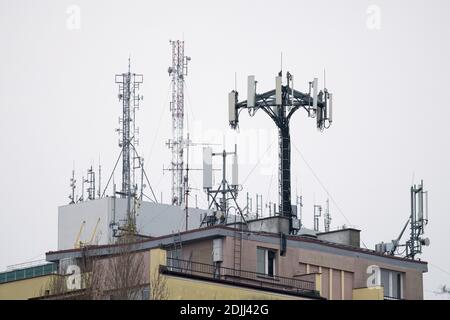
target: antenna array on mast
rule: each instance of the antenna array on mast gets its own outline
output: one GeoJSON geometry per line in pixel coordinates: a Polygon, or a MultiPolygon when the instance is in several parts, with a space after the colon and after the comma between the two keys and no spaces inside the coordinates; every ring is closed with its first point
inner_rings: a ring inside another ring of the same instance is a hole
{"type": "Polygon", "coordinates": [[[214,153],[211,147],[203,147],[203,188],[206,192],[209,205],[208,209],[213,209],[217,213],[213,216],[205,216],[205,219],[213,220],[215,221],[203,221],[202,224],[206,222],[207,225],[215,224],[217,222],[221,224],[226,224],[230,209],[234,209],[241,217],[245,223],[243,212],[237,202],[238,193],[242,188],[238,182],[238,165],[237,146],[236,144],[233,152],[228,152],[224,150],[221,152],[214,153]],[[213,157],[222,157],[222,179],[219,186],[215,189],[213,185],[213,157]],[[228,181],[226,172],[227,164],[227,156],[232,156],[232,166],[231,183],[228,181]]]}
{"type": "Polygon", "coordinates": [[[185,147],[184,134],[184,78],[187,74],[188,69],[187,66],[191,58],[184,55],[184,41],[177,40],[175,41],[170,41],[172,48],[172,66],[168,68],[169,75],[172,77],[172,97],[170,105],[170,109],[172,116],[172,138],[167,144],[172,152],[171,168],[172,174],[172,204],[177,205],[181,205],[182,204],[184,192],[183,191],[183,167],[184,163],[183,158],[183,152],[185,147]]]}
{"type": "Polygon", "coordinates": [[[410,190],[411,202],[411,210],[410,215],[400,233],[398,237],[390,242],[386,243],[383,242],[376,244],[375,249],[378,252],[391,255],[404,255],[405,257],[413,260],[416,259],[416,255],[421,254],[423,246],[429,246],[430,242],[429,238],[424,238],[424,229],[429,220],[428,215],[428,191],[425,191],[423,185],[423,181],[418,185],[412,185],[410,190]],[[409,224],[410,228],[410,238],[404,243],[400,242],[409,224]],[[404,247],[403,252],[399,253],[397,249],[404,247]]]}
{"type": "Polygon", "coordinates": [[[297,233],[299,226],[296,215],[292,212],[291,195],[291,187],[290,120],[295,111],[301,108],[305,109],[310,117],[316,117],[317,129],[322,130],[330,127],[332,120],[332,96],[326,88],[320,91],[318,85],[318,78],[309,83],[309,93],[307,94],[294,90],[293,85],[293,75],[289,72],[286,73],[286,85],[283,85],[282,78],[283,74],[281,70],[275,78],[275,89],[261,94],[256,93],[256,82],[254,76],[248,76],[247,100],[238,101],[238,92],[234,90],[230,92],[228,97],[229,107],[229,120],[230,126],[234,129],[238,128],[239,120],[239,111],[242,109],[247,109],[251,117],[260,109],[270,117],[278,128],[279,135],[279,213],[290,220],[290,233],[297,233]]]}
{"type": "Polygon", "coordinates": [[[137,187],[135,179],[135,161],[138,160],[138,164],[141,164],[141,160],[138,155],[135,148],[138,143],[137,137],[139,130],[136,126],[135,116],[136,112],[139,108],[140,102],[143,98],[139,93],[140,86],[143,82],[143,75],[131,72],[130,60],[129,58],[128,68],[128,72],[115,75],[115,81],[119,86],[119,99],[122,103],[122,117],[118,119],[122,127],[116,130],[120,134],[119,142],[119,146],[122,150],[122,187],[120,196],[127,199],[127,223],[129,232],[135,232],[135,213],[131,203],[131,197],[137,193],[137,187]]]}

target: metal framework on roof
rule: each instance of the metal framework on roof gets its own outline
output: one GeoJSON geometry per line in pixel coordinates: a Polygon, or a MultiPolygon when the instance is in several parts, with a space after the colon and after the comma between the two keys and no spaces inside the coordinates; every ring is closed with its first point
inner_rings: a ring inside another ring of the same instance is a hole
{"type": "Polygon", "coordinates": [[[262,110],[273,120],[279,131],[279,210],[280,214],[290,219],[290,232],[293,233],[300,228],[293,225],[293,220],[297,215],[292,213],[291,193],[291,160],[290,121],[292,116],[298,109],[302,108],[307,112],[309,117],[316,117],[318,129],[322,131],[330,126],[332,121],[331,110],[331,101],[332,96],[326,88],[322,91],[318,92],[318,81],[316,77],[314,81],[309,83],[309,93],[307,94],[301,92],[294,89],[293,82],[293,76],[288,71],[286,74],[286,85],[282,85],[282,70],[276,78],[276,89],[260,94],[256,94],[256,82],[253,75],[248,77],[248,96],[247,100],[238,102],[238,94],[235,90],[230,93],[229,98],[230,125],[233,129],[237,128],[239,121],[239,114],[243,109],[247,109],[251,117],[259,110],[262,110]],[[311,95],[311,89],[313,89],[313,95],[311,95]]]}

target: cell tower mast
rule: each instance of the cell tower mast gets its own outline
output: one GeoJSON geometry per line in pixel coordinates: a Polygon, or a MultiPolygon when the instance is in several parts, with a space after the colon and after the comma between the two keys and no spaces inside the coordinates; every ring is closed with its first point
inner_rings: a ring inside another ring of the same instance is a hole
{"type": "Polygon", "coordinates": [[[127,224],[130,232],[135,232],[135,220],[133,211],[131,207],[131,197],[135,194],[134,167],[131,163],[131,159],[135,160],[135,149],[134,145],[137,141],[136,137],[137,131],[135,123],[135,111],[139,108],[139,104],[143,97],[138,94],[140,85],[143,81],[143,75],[139,74],[131,73],[130,59],[128,59],[128,72],[115,75],[115,82],[119,84],[119,99],[122,103],[122,117],[118,120],[123,126],[117,130],[120,136],[119,141],[119,146],[122,150],[122,188],[120,193],[121,197],[127,199],[127,224]]]}
{"type": "Polygon", "coordinates": [[[172,48],[172,66],[168,68],[169,75],[172,77],[172,97],[170,105],[170,110],[172,114],[172,138],[167,144],[172,152],[171,170],[172,172],[172,204],[181,206],[184,194],[183,189],[183,167],[184,163],[183,158],[183,152],[185,147],[184,134],[184,78],[187,74],[188,69],[187,65],[191,58],[184,55],[184,41],[177,40],[175,41],[170,41],[172,48]]]}
{"type": "Polygon", "coordinates": [[[254,76],[248,76],[248,83],[247,100],[242,101],[238,101],[238,92],[234,90],[229,93],[229,120],[230,126],[234,129],[238,127],[239,121],[239,112],[246,108],[250,116],[254,116],[259,109],[263,110],[274,122],[278,129],[279,135],[279,211],[282,216],[289,218],[290,224],[290,232],[292,233],[299,229],[298,222],[296,226],[293,225],[295,215],[292,211],[291,200],[291,153],[290,130],[290,121],[293,114],[299,109],[307,110],[308,116],[317,118],[317,129],[322,130],[327,128],[331,125],[332,119],[332,95],[326,88],[319,92],[317,77],[309,85],[309,93],[307,94],[294,90],[293,85],[293,75],[287,71],[286,76],[286,84],[283,86],[282,79],[283,74],[281,70],[275,79],[276,89],[260,94],[256,94],[256,82],[254,76]],[[311,88],[313,91],[311,96],[311,88]]]}

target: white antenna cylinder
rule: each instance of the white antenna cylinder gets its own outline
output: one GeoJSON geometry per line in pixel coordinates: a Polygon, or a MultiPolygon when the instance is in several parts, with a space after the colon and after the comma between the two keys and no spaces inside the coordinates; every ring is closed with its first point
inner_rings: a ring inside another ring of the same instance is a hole
{"type": "Polygon", "coordinates": [[[314,78],[313,83],[313,109],[315,110],[317,109],[318,101],[318,78],[314,78]]]}
{"type": "Polygon", "coordinates": [[[210,147],[204,147],[203,150],[203,187],[204,189],[208,189],[212,188],[212,148],[210,147]]]}
{"type": "Polygon", "coordinates": [[[229,108],[229,119],[230,123],[235,123],[237,118],[236,115],[236,91],[231,91],[228,96],[229,108]]]}
{"type": "Polygon", "coordinates": [[[332,118],[333,102],[333,94],[331,93],[329,93],[328,108],[328,118],[329,122],[332,122],[332,118]]]}
{"type": "Polygon", "coordinates": [[[237,154],[235,154],[233,155],[232,168],[232,183],[230,183],[234,186],[237,186],[238,184],[238,158],[237,154]]]}
{"type": "Polygon", "coordinates": [[[249,77],[248,75],[248,81],[247,100],[247,107],[252,108],[255,106],[256,87],[255,82],[255,76],[254,75],[250,75],[249,77]]]}
{"type": "Polygon", "coordinates": [[[418,204],[417,217],[417,221],[421,222],[423,221],[424,203],[424,194],[423,189],[421,189],[418,194],[418,204]]]}
{"type": "Polygon", "coordinates": [[[293,81],[294,76],[292,74],[291,77],[291,91],[292,89],[291,98],[291,105],[290,110],[294,105],[294,79],[293,81]]]}
{"type": "Polygon", "coordinates": [[[282,103],[282,78],[281,76],[277,76],[276,79],[276,105],[281,105],[282,103]]]}

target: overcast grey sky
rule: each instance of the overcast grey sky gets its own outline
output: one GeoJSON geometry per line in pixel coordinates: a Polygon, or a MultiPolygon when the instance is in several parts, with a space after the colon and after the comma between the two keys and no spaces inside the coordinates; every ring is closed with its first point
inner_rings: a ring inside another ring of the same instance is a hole
{"type": "MultiPolygon", "coordinates": [[[[229,149],[236,140],[241,157],[240,178],[245,181],[244,191],[262,194],[264,202],[277,201],[277,135],[270,120],[262,113],[252,118],[242,112],[239,134],[228,129],[227,93],[235,87],[235,71],[240,98],[246,99],[246,76],[252,73],[257,77],[259,93],[274,88],[274,76],[280,71],[280,52],[283,52],[283,69],[294,74],[296,90],[308,91],[308,81],[317,76],[323,85],[323,70],[326,69],[326,85],[334,94],[334,125],[322,134],[316,130],[314,121],[300,111],[292,118],[291,141],[302,153],[313,173],[297,151],[292,150],[293,192],[298,188],[305,198],[304,218],[306,226],[313,227],[312,202],[324,204],[328,194],[314,176],[314,172],[336,202],[331,203],[332,227],[349,224],[362,228],[362,240],[370,249],[379,242],[396,238],[409,214],[409,186],[423,178],[429,193],[430,222],[426,232],[432,243],[421,257],[431,263],[425,278],[425,297],[431,297],[441,284],[450,285],[450,256],[448,250],[450,155],[448,147],[450,110],[446,95],[449,83],[450,2],[444,0],[422,1],[173,1],[48,1],[0,0],[0,144],[1,150],[0,209],[0,267],[44,257],[43,252],[57,249],[57,206],[68,203],[69,179],[74,161],[78,177],[92,164],[97,166],[100,158],[105,174],[110,173],[119,151],[116,132],[120,111],[114,74],[124,72],[131,54],[133,71],[144,74],[143,103],[138,115],[141,129],[140,146],[152,184],[158,195],[163,191],[165,202],[170,198],[170,175],[161,171],[169,165],[170,154],[165,144],[171,135],[168,101],[170,52],[169,39],[186,39],[186,55],[192,56],[187,79],[186,110],[192,141],[222,143],[224,133],[229,149]],[[79,28],[73,14],[80,10],[79,28]],[[249,176],[259,158],[262,162],[249,176]]],[[[193,174],[192,185],[200,189],[201,175],[193,174]]],[[[199,191],[199,205],[206,197],[199,191]]],[[[192,149],[194,156],[201,149],[192,149]]]]}

